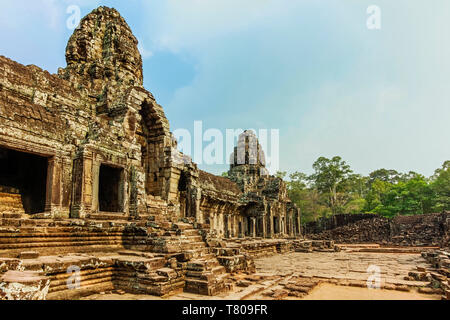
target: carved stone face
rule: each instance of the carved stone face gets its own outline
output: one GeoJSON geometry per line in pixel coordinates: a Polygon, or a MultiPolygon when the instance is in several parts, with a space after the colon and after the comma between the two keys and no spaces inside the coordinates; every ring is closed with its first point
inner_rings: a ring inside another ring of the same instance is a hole
{"type": "Polygon", "coordinates": [[[76,72],[80,76],[93,79],[103,79],[117,82],[121,82],[127,85],[142,85],[143,81],[142,59],[138,47],[138,42],[128,25],[116,10],[104,7],[100,7],[82,19],[79,27],[75,30],[68,43],[66,50],[66,60],[69,69],[76,72]]]}

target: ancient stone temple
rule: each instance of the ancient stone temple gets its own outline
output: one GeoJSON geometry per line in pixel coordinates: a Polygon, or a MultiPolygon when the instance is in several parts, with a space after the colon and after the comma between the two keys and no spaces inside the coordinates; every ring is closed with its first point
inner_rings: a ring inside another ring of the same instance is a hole
{"type": "MultiPolygon", "coordinates": [[[[78,266],[84,276],[82,286],[86,293],[112,287],[126,290],[162,295],[181,289],[204,294],[214,294],[227,288],[226,271],[238,268],[251,269],[250,258],[238,248],[224,251],[223,239],[262,238],[294,238],[300,235],[300,212],[287,196],[285,181],[267,174],[263,150],[252,132],[244,132],[239,138],[228,177],[221,177],[199,170],[195,164],[177,150],[177,142],[171,132],[163,109],[143,86],[142,59],[138,49],[138,42],[127,24],[116,10],[101,6],[84,18],[69,40],[66,51],[67,66],[53,75],[33,65],[25,66],[0,55],[0,273],[17,272],[5,278],[20,280],[20,272],[35,272],[36,283],[44,283],[51,298],[73,297],[83,291],[70,291],[65,286],[67,266],[78,266]]],[[[280,242],[271,242],[271,248],[280,248],[280,242]]]]}
{"type": "Polygon", "coordinates": [[[231,163],[228,177],[218,177],[197,169],[193,166],[186,167],[182,172],[180,201],[183,209],[182,216],[190,216],[195,217],[197,222],[210,225],[212,231],[216,232],[220,237],[257,237],[268,238],[289,236],[293,237],[300,234],[300,218],[299,211],[287,196],[286,183],[279,178],[270,175],[265,167],[265,160],[263,152],[255,134],[251,131],[246,131],[239,136],[238,145],[231,157],[231,163]]]}

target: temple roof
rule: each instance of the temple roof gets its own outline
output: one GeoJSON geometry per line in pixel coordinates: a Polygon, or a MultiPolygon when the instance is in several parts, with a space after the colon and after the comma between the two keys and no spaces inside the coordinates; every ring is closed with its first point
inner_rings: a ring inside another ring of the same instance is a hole
{"type": "Polygon", "coordinates": [[[225,177],[217,176],[201,170],[199,170],[199,180],[203,188],[204,187],[209,187],[209,188],[213,187],[216,191],[223,192],[234,193],[232,194],[238,195],[242,193],[236,183],[225,177]]]}
{"type": "Polygon", "coordinates": [[[82,19],[79,26],[74,32],[67,44],[66,53],[67,69],[83,77],[123,82],[124,84],[141,86],[143,83],[143,69],[142,58],[138,48],[138,42],[127,23],[122,17],[117,10],[106,7],[99,7],[86,16],[82,19]]]}

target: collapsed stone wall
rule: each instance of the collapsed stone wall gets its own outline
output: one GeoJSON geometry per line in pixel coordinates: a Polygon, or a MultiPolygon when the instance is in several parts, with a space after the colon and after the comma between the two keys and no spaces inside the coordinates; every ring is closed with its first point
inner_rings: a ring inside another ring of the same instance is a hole
{"type": "Polygon", "coordinates": [[[326,218],[322,217],[315,221],[309,222],[303,227],[305,234],[314,234],[333,229],[353,223],[355,223],[361,220],[372,219],[379,217],[378,215],[374,214],[339,214],[326,218]]]}
{"type": "Polygon", "coordinates": [[[400,216],[390,219],[375,215],[368,215],[367,219],[360,215],[343,217],[343,215],[331,217],[327,219],[322,219],[314,223],[308,224],[305,228],[305,233],[308,238],[319,240],[333,240],[339,243],[364,243],[371,242],[407,246],[413,245],[418,246],[438,246],[445,247],[449,245],[450,225],[450,212],[439,213],[413,216],[400,216]]]}

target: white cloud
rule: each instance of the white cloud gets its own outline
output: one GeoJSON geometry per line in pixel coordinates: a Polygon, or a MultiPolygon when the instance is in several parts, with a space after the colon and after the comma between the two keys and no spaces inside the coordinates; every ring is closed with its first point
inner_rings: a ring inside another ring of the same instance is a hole
{"type": "Polygon", "coordinates": [[[158,4],[157,9],[154,2],[147,2],[143,4],[147,10],[157,22],[151,21],[151,31],[152,40],[162,49],[168,49],[176,52],[182,49],[188,48],[191,50],[200,49],[210,41],[221,37],[225,35],[239,32],[244,29],[253,28],[259,24],[264,24],[265,19],[272,19],[289,11],[289,7],[294,5],[296,1],[276,0],[248,0],[244,1],[236,0],[217,0],[213,1],[209,0],[192,0],[188,1],[169,0],[158,4]],[[156,25],[157,29],[153,29],[156,25]]]}
{"type": "Polygon", "coordinates": [[[153,52],[150,50],[146,49],[142,40],[140,39],[138,39],[139,44],[138,45],[138,49],[140,52],[143,59],[145,59],[149,58],[153,56],[153,52]]]}

